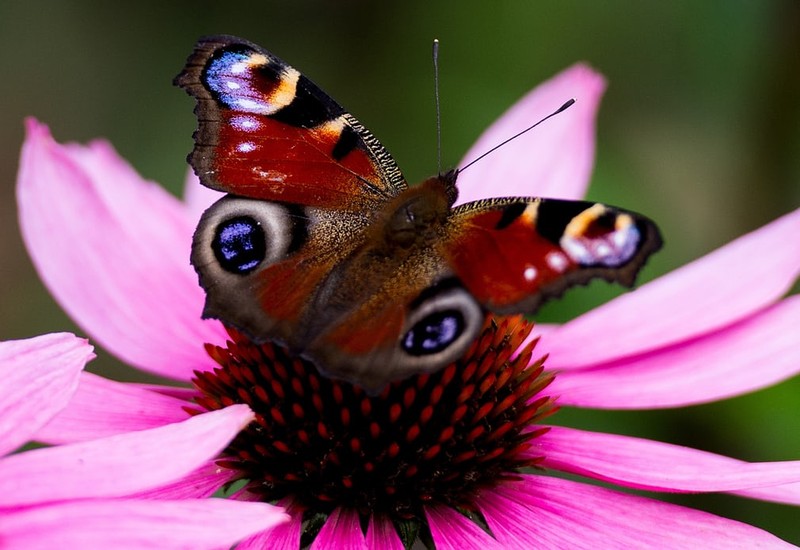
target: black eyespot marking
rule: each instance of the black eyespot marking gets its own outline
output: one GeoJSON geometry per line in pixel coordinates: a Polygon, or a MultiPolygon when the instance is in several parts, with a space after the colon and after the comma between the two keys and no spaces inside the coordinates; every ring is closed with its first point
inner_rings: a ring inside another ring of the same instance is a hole
{"type": "Polygon", "coordinates": [[[544,200],[538,205],[536,227],[538,233],[557,245],[564,233],[566,227],[572,219],[594,204],[590,202],[578,201],[544,200]]]}
{"type": "Polygon", "coordinates": [[[457,277],[447,277],[440,280],[433,285],[423,290],[418,297],[413,300],[409,305],[409,309],[416,309],[433,297],[444,294],[451,290],[463,288],[462,284],[457,277]]]}
{"type": "Polygon", "coordinates": [[[266,241],[264,232],[259,223],[250,216],[242,216],[223,221],[217,228],[211,247],[218,262],[223,269],[233,274],[244,275],[254,270],[264,259],[266,255],[266,241]]]}
{"type": "Polygon", "coordinates": [[[332,151],[332,157],[337,161],[341,160],[356,148],[360,141],[358,134],[349,126],[344,126],[340,135],[332,151]]]}
{"type": "Polygon", "coordinates": [[[302,74],[298,80],[296,88],[296,95],[289,104],[272,115],[272,118],[289,125],[302,128],[313,128],[328,120],[332,120],[344,113],[343,109],[325,94],[312,82],[302,74]]]}
{"type": "Polygon", "coordinates": [[[597,217],[593,222],[588,234],[591,235],[593,229],[595,233],[599,233],[602,234],[613,230],[619,214],[607,210],[606,212],[597,217]]]}
{"type": "Polygon", "coordinates": [[[495,228],[499,230],[503,229],[512,223],[525,211],[529,204],[525,202],[516,202],[508,205],[503,208],[500,220],[496,224],[495,228]]]}
{"type": "Polygon", "coordinates": [[[415,324],[403,337],[402,346],[405,351],[414,356],[420,356],[438,353],[450,346],[463,332],[465,328],[465,320],[461,311],[449,309],[430,314],[415,324]]]}

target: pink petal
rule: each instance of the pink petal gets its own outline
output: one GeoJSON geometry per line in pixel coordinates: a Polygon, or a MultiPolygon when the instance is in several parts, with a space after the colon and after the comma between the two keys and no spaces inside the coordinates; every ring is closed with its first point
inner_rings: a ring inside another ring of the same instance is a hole
{"type": "Polygon", "coordinates": [[[568,370],[558,374],[548,391],[560,396],[559,403],[594,408],[639,409],[681,406],[718,400],[763,388],[796,375],[800,372],[800,348],[797,329],[800,324],[800,296],[792,296],[744,320],[720,330],[686,342],[639,356],[632,357],[591,369],[568,370]]]}
{"type": "Polygon", "coordinates": [[[0,427],[0,456],[13,450],[31,439],[40,427],[66,406],[76,389],[79,375],[87,361],[94,357],[93,348],[84,340],[67,333],[56,333],[23,340],[0,342],[0,427]]]}
{"type": "Polygon", "coordinates": [[[480,549],[484,550],[505,548],[473,522],[453,509],[445,506],[435,506],[424,508],[436,550],[464,550],[470,548],[480,549]]]}
{"type": "Polygon", "coordinates": [[[800,208],[669,274],[615,299],[562,326],[541,342],[542,350],[550,352],[549,366],[560,370],[590,366],[689,339],[739,320],[773,302],[789,289],[800,273],[800,208]]]}
{"type": "Polygon", "coordinates": [[[795,548],[771,534],[751,526],[695,510],[567,480],[537,476],[524,476],[522,481],[504,485],[483,493],[478,504],[489,526],[500,540],[504,548],[569,548],[595,550],[599,548],[761,548],[795,548]]]}
{"type": "Polygon", "coordinates": [[[178,399],[182,401],[191,401],[198,397],[199,393],[197,389],[189,387],[167,386],[155,384],[133,383],[128,383],[137,388],[153,392],[178,399]]]}
{"type": "Polygon", "coordinates": [[[287,498],[278,503],[290,517],[289,521],[275,526],[250,537],[236,546],[236,550],[297,550],[301,548],[301,536],[303,519],[303,510],[287,498]]]}
{"type": "Polygon", "coordinates": [[[778,486],[744,490],[740,491],[732,491],[732,493],[742,496],[755,499],[792,505],[796,506],[800,505],[800,483],[792,483],[778,486]]]}
{"type": "Polygon", "coordinates": [[[329,517],[312,544],[309,550],[325,550],[334,548],[338,550],[367,550],[366,541],[360,526],[358,514],[354,511],[337,508],[329,517]]]}
{"type": "MultiPolygon", "coordinates": [[[[535,539],[541,534],[531,527],[524,521],[533,515],[531,510],[516,500],[509,498],[499,490],[493,489],[481,494],[477,504],[495,538],[504,549],[511,550],[528,550],[533,547],[544,547],[543,542],[535,539]]],[[[538,531],[546,531],[546,525],[540,525],[538,531]]]]}
{"type": "Polygon", "coordinates": [[[590,432],[561,427],[552,427],[549,431],[535,439],[532,454],[545,457],[543,467],[584,476],[638,489],[673,492],[719,492],[766,487],[789,483],[800,482],[800,461],[750,463],[690,448],[620,435],[590,432]]]}
{"type": "Polygon", "coordinates": [[[50,550],[54,548],[145,550],[191,549],[195,550],[227,548],[239,540],[259,531],[267,529],[287,519],[280,509],[265,503],[250,503],[219,499],[173,501],[99,500],[77,501],[34,507],[0,515],[0,537],[4,548],[24,548],[28,550],[50,550]]]}
{"type": "Polygon", "coordinates": [[[404,546],[391,521],[388,517],[382,515],[372,514],[369,519],[368,529],[366,536],[367,547],[371,549],[390,550],[404,550],[404,546]]]}
{"type": "Polygon", "coordinates": [[[582,198],[588,186],[594,161],[595,147],[595,122],[599,103],[606,86],[604,78],[585,64],[576,64],[537,87],[514,105],[486,130],[465,156],[459,166],[463,167],[472,160],[556,110],[571,98],[577,99],[574,105],[523,136],[512,141],[467,169],[458,179],[459,197],[457,204],[490,197],[507,196],[537,196],[572,199],[582,198]]]}
{"type": "Polygon", "coordinates": [[[193,228],[182,205],[157,185],[143,180],[104,142],[93,143],[89,148],[56,144],[44,125],[29,119],[18,179],[18,199],[22,234],[37,270],[57,300],[72,317],[105,347],[127,362],[151,372],[182,380],[189,380],[193,369],[208,369],[213,363],[203,351],[203,342],[224,342],[224,335],[219,323],[200,321],[204,297],[188,259],[193,228]]]}
{"type": "Polygon", "coordinates": [[[157,487],[181,478],[217,456],[239,432],[245,426],[255,417],[246,405],[234,405],[225,409],[196,416],[183,422],[157,428],[113,436],[93,441],[35,450],[5,457],[0,468],[0,506],[20,505],[79,498],[99,498],[123,496],[157,487]]]}
{"type": "Polygon", "coordinates": [[[183,409],[188,402],[129,384],[105,379],[94,374],[84,372],[81,376],[78,388],[73,398],[63,411],[35,434],[35,440],[51,444],[59,444],[90,440],[117,434],[157,427],[185,420],[189,416],[183,409]]]}
{"type": "Polygon", "coordinates": [[[224,194],[206,187],[201,184],[191,168],[190,168],[187,173],[184,185],[184,192],[183,197],[188,217],[195,227],[203,212],[215,202],[224,196],[224,194]]]}
{"type": "Polygon", "coordinates": [[[212,496],[229,482],[235,481],[236,471],[219,466],[213,462],[208,462],[187,475],[176,481],[162,485],[156,488],[130,494],[132,498],[167,500],[174,500],[198,498],[207,498],[212,496]]]}

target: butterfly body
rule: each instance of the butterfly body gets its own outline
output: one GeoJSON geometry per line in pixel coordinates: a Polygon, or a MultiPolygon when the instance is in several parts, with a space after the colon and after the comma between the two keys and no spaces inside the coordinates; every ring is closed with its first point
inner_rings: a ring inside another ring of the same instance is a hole
{"type": "Polygon", "coordinates": [[[410,188],[389,154],[368,130],[304,76],[272,54],[248,42],[232,37],[211,37],[200,41],[177,82],[199,101],[196,110],[200,123],[189,160],[204,185],[229,193],[205,212],[195,234],[191,258],[207,296],[204,316],[220,319],[258,341],[277,340],[314,360],[322,372],[376,391],[392,380],[440,368],[462,356],[490,313],[533,312],[543,300],[561,294],[566,288],[598,277],[630,285],[647,256],[661,245],[655,224],[640,215],[595,203],[521,197],[484,200],[453,207],[457,196],[457,170],[431,178],[410,188]]]}

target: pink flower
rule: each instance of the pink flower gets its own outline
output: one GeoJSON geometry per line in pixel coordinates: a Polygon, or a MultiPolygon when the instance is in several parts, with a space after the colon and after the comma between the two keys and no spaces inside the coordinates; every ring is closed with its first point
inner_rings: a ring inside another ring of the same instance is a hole
{"type": "MultiPolygon", "coordinates": [[[[394,419],[410,412],[419,393],[409,384],[387,410],[391,420],[365,428],[373,437],[332,440],[324,416],[347,426],[353,414],[369,419],[374,403],[346,385],[316,378],[305,363],[280,359],[280,350],[232,341],[218,322],[199,320],[204,298],[188,260],[191,233],[211,194],[189,179],[185,204],[140,177],[104,141],[83,146],[56,144],[43,125],[29,120],[19,176],[19,208],[24,238],[39,273],[61,305],[100,343],[132,366],[185,383],[195,379],[195,389],[122,384],[83,372],[72,404],[37,435],[48,442],[66,443],[168,425],[187,419],[185,409],[212,409],[234,401],[260,399],[254,427],[226,451],[222,469],[210,463],[155,495],[160,498],[206,497],[231,480],[246,477],[235,467],[286,455],[280,472],[248,470],[249,488],[235,497],[254,501],[300,482],[307,494],[286,490],[280,500],[292,517],[292,522],[269,529],[241,544],[240,548],[299,548],[304,530],[315,537],[311,548],[402,548],[396,525],[421,531],[439,550],[451,548],[791,546],[761,529],[702,512],[577,481],[545,476],[546,472],[565,472],[617,486],[660,492],[723,492],[800,505],[800,462],[749,463],[689,448],[623,436],[532,423],[552,411],[552,400],[538,395],[517,406],[529,415],[514,450],[500,449],[498,455],[541,468],[502,472],[470,493],[413,492],[404,500],[418,506],[410,521],[381,511],[364,514],[374,500],[351,506],[336,499],[376,466],[366,457],[351,477],[324,478],[324,466],[338,463],[340,454],[365,457],[364,446],[378,440],[387,443],[383,456],[431,432],[419,427],[430,419],[422,408],[418,423],[400,432],[394,419]],[[331,442],[322,465],[293,454],[292,444],[309,439],[331,442]],[[281,431],[290,418],[320,413],[316,429],[281,431]],[[330,387],[331,409],[317,393],[301,405],[290,401],[320,384],[330,387]],[[269,432],[271,440],[251,437],[269,432]]],[[[781,298],[800,272],[800,209],[680,269],[558,327],[545,327],[535,355],[549,352],[545,374],[536,379],[538,363],[513,375],[531,378],[537,391],[557,395],[559,405],[596,408],[637,409],[685,406],[747,393],[796,375],[800,366],[796,329],[800,321],[800,297],[781,298]]],[[[493,195],[537,195],[579,199],[588,184],[594,153],[594,118],[604,86],[603,78],[580,64],[566,71],[529,94],[483,136],[472,151],[481,152],[573,97],[579,100],[573,108],[467,170],[459,181],[462,201],[493,195]]],[[[483,437],[480,431],[459,434],[456,409],[446,412],[453,424],[443,429],[440,443],[483,437]]],[[[398,472],[412,479],[440,450],[433,445],[398,472]]],[[[487,419],[500,412],[501,402],[471,413],[487,419]]],[[[430,479],[464,474],[463,470],[442,467],[430,479]]],[[[445,465],[484,459],[465,451],[445,465]]],[[[458,384],[463,373],[441,373],[435,375],[458,384]]],[[[505,426],[493,424],[489,437],[499,438],[505,426]]],[[[510,327],[516,339],[524,338],[527,329],[510,327]]],[[[499,347],[497,362],[505,361],[511,352],[499,347]]],[[[489,475],[477,468],[470,475],[489,475]]]]}
{"type": "MultiPolygon", "coordinates": [[[[245,405],[237,405],[177,423],[85,442],[24,452],[0,458],[0,540],[4,548],[172,548],[220,548],[289,519],[280,510],[267,504],[214,499],[152,500],[137,495],[153,491],[180,480],[218,454],[254,415],[245,405]]],[[[69,334],[50,334],[28,340],[0,342],[0,375],[4,382],[0,389],[0,455],[10,452],[30,439],[66,405],[78,386],[83,365],[93,357],[91,345],[69,334]]]]}

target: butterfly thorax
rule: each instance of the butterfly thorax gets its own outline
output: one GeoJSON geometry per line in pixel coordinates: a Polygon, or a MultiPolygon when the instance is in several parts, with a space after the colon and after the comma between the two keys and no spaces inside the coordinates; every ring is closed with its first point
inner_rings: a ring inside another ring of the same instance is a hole
{"type": "Polygon", "coordinates": [[[446,223],[450,210],[446,179],[437,176],[424,181],[421,185],[409,188],[388,203],[382,213],[384,220],[381,237],[385,244],[388,252],[398,249],[408,249],[418,246],[423,246],[438,237],[442,228],[446,223]]]}
{"type": "Polygon", "coordinates": [[[316,290],[314,304],[308,310],[309,326],[319,327],[334,324],[333,319],[359,308],[366,312],[374,308],[365,306],[371,302],[379,309],[400,293],[417,293],[417,284],[414,280],[430,268],[439,271],[439,267],[425,266],[425,259],[446,230],[450,208],[446,181],[438,177],[432,177],[421,184],[404,190],[374,213],[360,236],[354,231],[347,242],[340,243],[340,255],[337,263],[316,290]],[[405,273],[398,282],[397,273],[405,273]],[[349,245],[349,251],[343,254],[349,245]]]}

